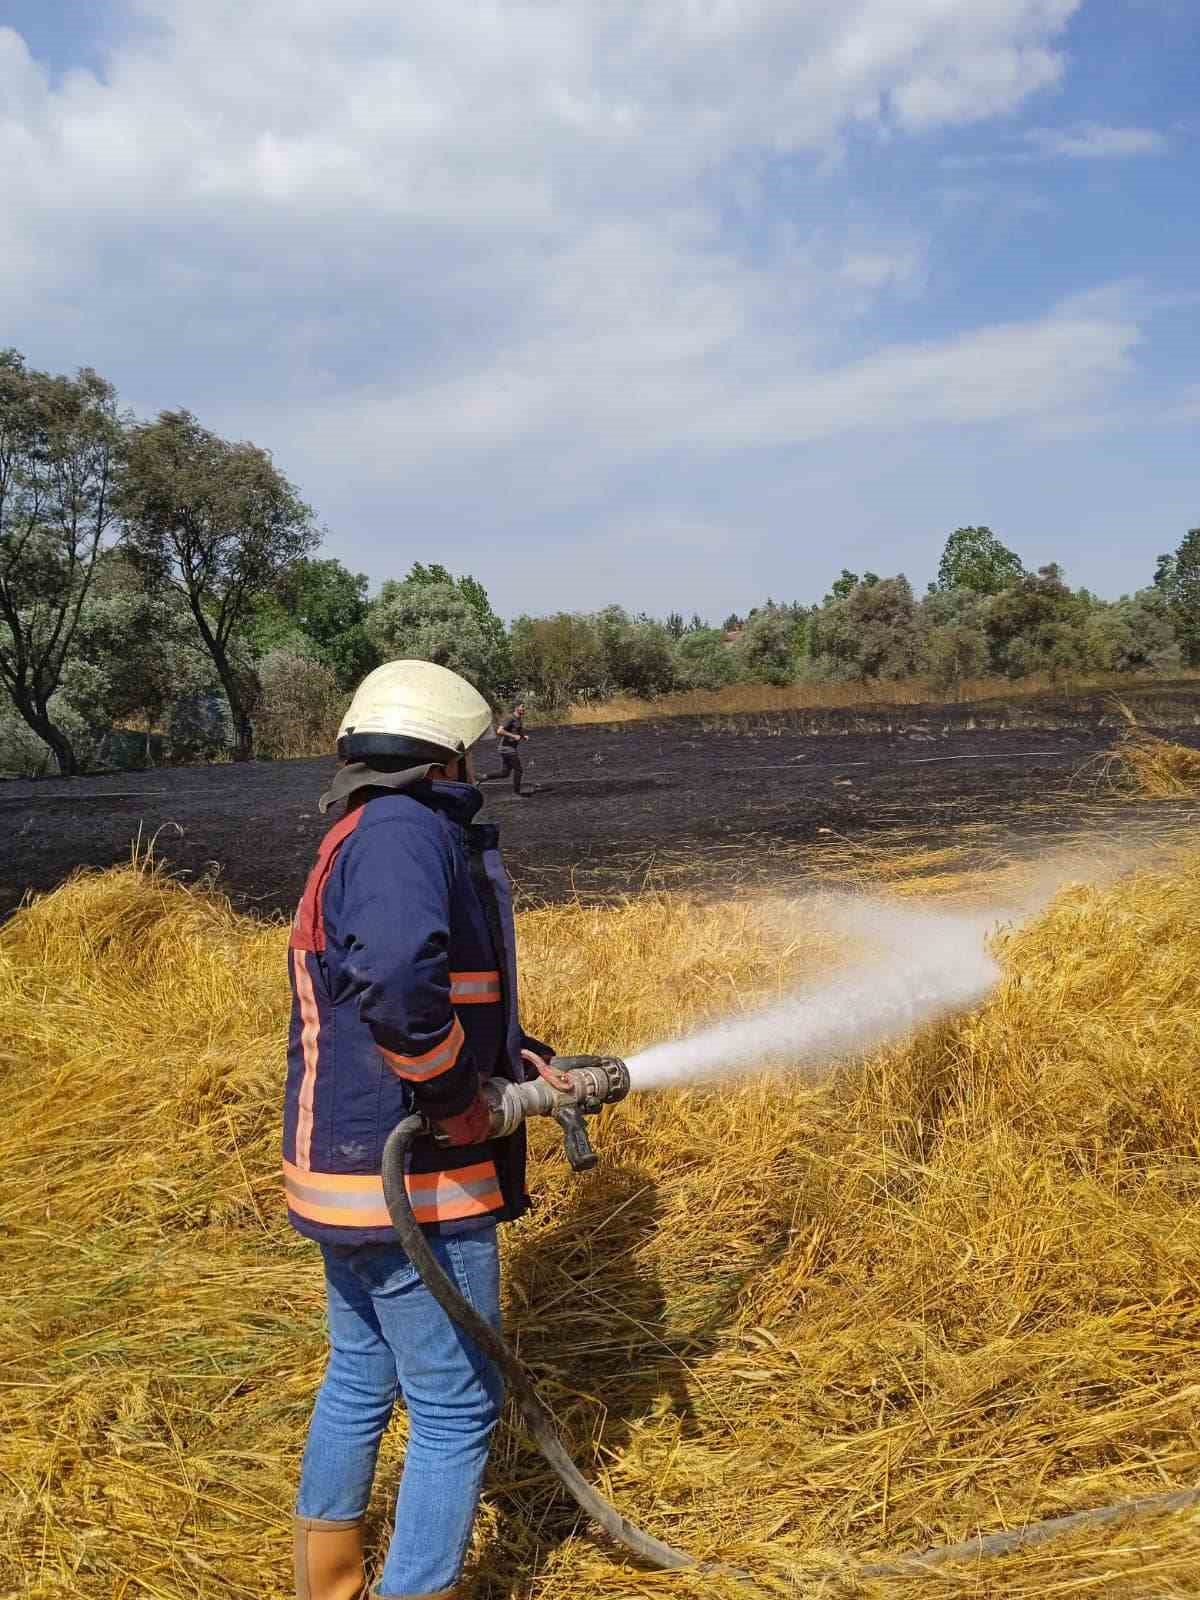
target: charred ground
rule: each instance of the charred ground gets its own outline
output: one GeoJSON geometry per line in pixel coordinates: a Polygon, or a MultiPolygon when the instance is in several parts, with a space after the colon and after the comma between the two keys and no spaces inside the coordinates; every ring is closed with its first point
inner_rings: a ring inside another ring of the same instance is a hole
{"type": "MultiPolygon", "coordinates": [[[[500,783],[487,784],[485,816],[501,822],[508,864],[522,898],[606,897],[656,885],[695,887],[821,878],[880,852],[958,846],[966,866],[1012,848],[1037,849],[1085,830],[1109,827],[1152,833],[1165,816],[1163,802],[1142,808],[1113,793],[1102,767],[1124,724],[1112,704],[1046,699],[1038,705],[935,708],[702,719],[540,729],[525,748],[531,798],[518,803],[500,783]]],[[[136,841],[155,841],[155,854],[189,877],[209,875],[243,908],[290,915],[325,825],[315,805],[334,768],[330,760],[314,760],[158,770],[71,780],[6,783],[0,790],[0,915],[11,912],[27,892],[50,889],[78,866],[104,867],[128,858],[136,841]]],[[[1200,695],[1193,690],[1152,707],[1154,725],[1175,739],[1200,748],[1200,695]]],[[[1194,807],[1182,801],[1165,808],[1186,822],[1194,807]]]]}

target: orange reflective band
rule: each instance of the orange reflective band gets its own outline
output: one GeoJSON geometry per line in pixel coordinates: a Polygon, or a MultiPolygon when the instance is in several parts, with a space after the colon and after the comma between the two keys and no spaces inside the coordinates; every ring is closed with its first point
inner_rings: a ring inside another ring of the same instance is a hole
{"type": "Polygon", "coordinates": [[[295,989],[301,1020],[301,1040],[304,1068],[299,1090],[296,1141],[296,1157],[298,1166],[305,1170],[309,1167],[313,1124],[315,1087],[319,1061],[319,1045],[320,1023],[318,1008],[304,950],[297,948],[290,951],[295,989]]]}
{"type": "Polygon", "coordinates": [[[456,1064],[464,1039],[461,1023],[456,1018],[446,1039],[423,1054],[411,1057],[396,1054],[380,1047],[381,1052],[394,1072],[400,1077],[411,1082],[426,1082],[449,1070],[456,1064]]]}
{"type": "Polygon", "coordinates": [[[499,1003],[501,996],[500,975],[497,970],[476,972],[451,972],[451,1000],[454,1005],[484,1004],[499,1003]]]}
{"type": "Polygon", "coordinates": [[[499,1210],[504,1205],[494,1162],[489,1160],[452,1171],[407,1175],[406,1184],[416,1220],[422,1223],[445,1222],[483,1215],[499,1210]]]}
{"type": "MultiPolygon", "coordinates": [[[[285,1160],[283,1170],[288,1207],[295,1215],[319,1224],[352,1228],[387,1228],[391,1226],[380,1175],[334,1174],[304,1171],[285,1160]]],[[[406,1186],[417,1222],[435,1224],[484,1215],[500,1210],[504,1204],[494,1163],[488,1160],[456,1171],[406,1175],[406,1186]]]]}
{"type": "Polygon", "coordinates": [[[288,1208],[297,1215],[315,1223],[352,1228],[390,1228],[391,1223],[385,1202],[381,1175],[329,1174],[302,1170],[285,1160],[282,1167],[288,1208]]]}

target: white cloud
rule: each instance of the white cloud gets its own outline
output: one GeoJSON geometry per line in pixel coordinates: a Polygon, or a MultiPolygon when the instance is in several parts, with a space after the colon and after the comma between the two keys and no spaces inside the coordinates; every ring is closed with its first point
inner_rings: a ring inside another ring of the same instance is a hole
{"type": "Polygon", "coordinates": [[[1045,156],[1072,159],[1108,159],[1163,153],[1169,146],[1164,135],[1152,129],[1135,127],[1113,127],[1092,123],[1081,123],[1065,129],[1038,128],[1027,131],[1026,140],[1045,156]]]}
{"type": "Polygon", "coordinates": [[[583,179],[600,199],[629,196],[695,174],[743,146],[785,152],[820,148],[851,123],[919,128],[975,121],[1010,109],[1060,76],[1063,62],[1051,43],[1081,0],[862,0],[852,9],[839,0],[609,0],[559,0],[480,0],[476,4],[355,0],[331,8],[325,0],[143,0],[138,8],[162,30],[116,55],[104,84],[79,72],[52,93],[36,80],[11,30],[0,54],[0,81],[21,110],[19,135],[9,125],[4,143],[44,163],[100,212],[127,210],[136,198],[173,210],[236,202],[342,213],[367,204],[388,216],[428,220],[544,220],[583,179]]]}
{"type": "MultiPolygon", "coordinates": [[[[1062,77],[1061,33],[1082,0],[493,0],[204,0],[130,0],[149,27],[113,54],[102,78],[76,71],[51,84],[11,30],[0,29],[0,154],[8,193],[0,217],[0,314],[36,360],[87,361],[112,374],[135,405],[192,404],[211,425],[262,440],[320,508],[360,518],[343,484],[352,480],[372,504],[350,558],[379,570],[393,558],[370,554],[405,507],[456,506],[499,482],[550,517],[577,513],[593,528],[648,527],[677,561],[681,528],[712,547],[729,523],[683,508],[617,514],[603,502],[611,475],[671,454],[705,462],[860,430],[997,421],[1035,428],[1086,406],[1123,372],[1137,338],[1137,317],[1118,307],[1058,306],[1042,317],[874,348],[864,318],[926,289],[930,248],[922,226],[881,225],[863,206],[820,206],[849,133],[898,140],[1010,113],[1062,77]],[[783,206],[771,186],[782,164],[800,197],[783,206]]],[[[1087,128],[1045,138],[1087,143],[1140,131],[1087,128]]]]}

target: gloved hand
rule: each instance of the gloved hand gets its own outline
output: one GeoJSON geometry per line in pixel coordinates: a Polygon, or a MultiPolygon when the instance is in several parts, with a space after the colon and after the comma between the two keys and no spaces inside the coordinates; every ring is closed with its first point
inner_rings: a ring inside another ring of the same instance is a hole
{"type": "Polygon", "coordinates": [[[564,1074],[553,1066],[554,1053],[550,1048],[526,1037],[528,1045],[534,1045],[537,1049],[523,1048],[521,1053],[527,1068],[527,1077],[539,1076],[556,1088],[562,1090],[569,1090],[571,1086],[570,1080],[564,1074]]]}
{"type": "Polygon", "coordinates": [[[491,1108],[481,1094],[477,1094],[469,1106],[460,1113],[441,1119],[432,1119],[432,1125],[444,1142],[452,1146],[466,1146],[485,1142],[490,1135],[491,1108]]]}

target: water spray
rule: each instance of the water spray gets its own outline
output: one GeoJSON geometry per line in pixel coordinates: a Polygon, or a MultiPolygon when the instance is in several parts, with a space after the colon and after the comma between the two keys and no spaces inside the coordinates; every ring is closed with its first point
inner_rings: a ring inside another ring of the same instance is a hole
{"type": "Polygon", "coordinates": [[[826,1075],[832,1063],[854,1057],[907,1036],[922,1027],[981,1004],[1002,976],[986,942],[995,918],[894,907],[858,897],[831,898],[821,906],[823,925],[872,945],[873,949],[822,985],[794,994],[768,1007],[723,1020],[692,1034],[653,1045],[631,1057],[628,1067],[633,1090],[648,1090],[748,1073],[770,1067],[817,1081],[826,1075]]]}
{"type": "MultiPolygon", "coordinates": [[[[584,1120],[631,1093],[785,1062],[814,1074],[832,1060],[871,1048],[948,1014],[978,1004],[996,983],[1000,971],[985,946],[986,926],[977,919],[902,911],[865,902],[848,902],[834,914],[844,931],[865,933],[884,946],[884,953],[824,986],[745,1017],[722,1022],[689,1037],[649,1047],[626,1063],[616,1056],[569,1056],[539,1065],[537,1077],[520,1084],[492,1078],[482,1089],[492,1111],[490,1137],[508,1137],[530,1116],[552,1116],[563,1129],[565,1154],[574,1171],[586,1171],[597,1165],[584,1120]]],[[[707,1563],[654,1537],[628,1520],[586,1480],[562,1443],[553,1416],[538,1396],[534,1382],[501,1335],[475,1311],[439,1265],[412,1211],[404,1178],[412,1142],[432,1133],[425,1118],[416,1114],[402,1121],[387,1139],[382,1158],[383,1185],[390,1218],[404,1250],[439,1305],[499,1369],[534,1441],[574,1501],[608,1536],[640,1560],[662,1569],[692,1568],[754,1586],[753,1577],[717,1563],[707,1563]]],[[[1200,1502],[1200,1489],[1189,1489],[1082,1511],[971,1539],[963,1543],[904,1553],[881,1563],[857,1565],[852,1575],[866,1579],[907,1578],[949,1562],[1007,1555],[1089,1527],[1120,1525],[1133,1519],[1184,1511],[1200,1502]]]]}

